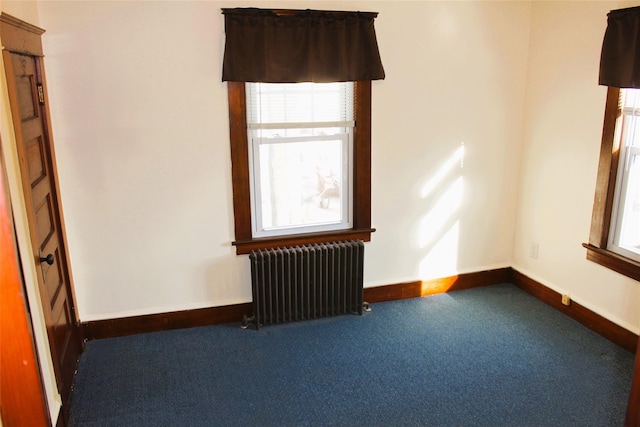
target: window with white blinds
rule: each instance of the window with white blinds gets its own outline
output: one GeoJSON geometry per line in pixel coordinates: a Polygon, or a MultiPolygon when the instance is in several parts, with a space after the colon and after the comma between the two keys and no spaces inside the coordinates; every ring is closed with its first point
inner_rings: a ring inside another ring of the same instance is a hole
{"type": "Polygon", "coordinates": [[[246,83],[250,177],[253,236],[258,237],[346,229],[351,227],[352,196],[353,116],[353,82],[335,83],[302,83],[288,84],[246,83]]]}
{"type": "Polygon", "coordinates": [[[291,84],[247,83],[247,103],[248,107],[247,116],[249,129],[306,128],[320,128],[353,127],[353,85],[350,81],[341,83],[299,83],[291,84]]]}
{"type": "Polygon", "coordinates": [[[608,245],[610,250],[624,256],[640,261],[640,89],[621,89],[619,105],[622,113],[619,117],[618,131],[616,133],[619,145],[618,154],[618,165],[611,226],[608,245]]]}

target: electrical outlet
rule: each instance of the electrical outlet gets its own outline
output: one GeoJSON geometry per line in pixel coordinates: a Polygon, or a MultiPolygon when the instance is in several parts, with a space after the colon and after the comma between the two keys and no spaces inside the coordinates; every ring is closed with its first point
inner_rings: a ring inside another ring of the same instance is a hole
{"type": "Polygon", "coordinates": [[[530,257],[534,259],[538,259],[539,249],[539,244],[536,242],[532,242],[530,246],[530,257]]]}
{"type": "Polygon", "coordinates": [[[563,294],[562,297],[562,304],[566,306],[569,306],[571,302],[570,296],[566,294],[563,294]]]}

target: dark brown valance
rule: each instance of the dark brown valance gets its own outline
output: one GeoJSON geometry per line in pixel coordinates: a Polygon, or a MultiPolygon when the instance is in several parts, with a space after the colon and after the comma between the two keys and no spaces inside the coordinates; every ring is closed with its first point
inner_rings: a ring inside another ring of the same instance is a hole
{"type": "Polygon", "coordinates": [[[614,10],[608,13],[608,23],[603,42],[600,65],[599,85],[623,88],[640,88],[640,6],[623,9],[614,10]]]}
{"type": "Polygon", "coordinates": [[[368,12],[342,12],[307,10],[274,10],[250,8],[224,9],[226,39],[222,81],[233,81],[278,83],[351,81],[384,79],[385,75],[380,58],[373,22],[378,13],[368,12]]]}

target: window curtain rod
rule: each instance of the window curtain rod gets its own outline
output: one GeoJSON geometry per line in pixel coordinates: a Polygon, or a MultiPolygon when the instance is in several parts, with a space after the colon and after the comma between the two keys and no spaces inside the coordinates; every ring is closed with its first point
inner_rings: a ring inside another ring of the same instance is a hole
{"type": "Polygon", "coordinates": [[[333,10],[323,10],[301,9],[268,9],[246,8],[221,8],[222,14],[232,14],[235,12],[245,10],[259,10],[268,11],[277,16],[293,16],[297,15],[301,13],[310,12],[319,12],[333,14],[337,16],[344,15],[352,13],[358,13],[368,15],[370,15],[374,18],[378,16],[378,12],[356,12],[333,10]]]}

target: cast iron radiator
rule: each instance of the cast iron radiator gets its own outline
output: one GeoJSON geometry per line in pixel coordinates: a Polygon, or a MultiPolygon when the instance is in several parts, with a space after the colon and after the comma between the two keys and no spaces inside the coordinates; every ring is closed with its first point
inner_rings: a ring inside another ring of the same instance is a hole
{"type": "Polygon", "coordinates": [[[252,320],[258,329],[263,325],[274,324],[351,313],[362,314],[363,310],[369,311],[368,304],[363,301],[363,276],[364,244],[361,240],[324,243],[250,251],[253,305],[253,316],[243,318],[242,328],[246,328],[252,320]]]}

